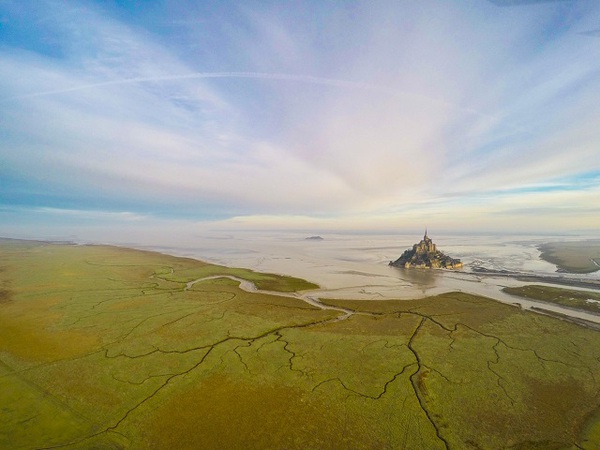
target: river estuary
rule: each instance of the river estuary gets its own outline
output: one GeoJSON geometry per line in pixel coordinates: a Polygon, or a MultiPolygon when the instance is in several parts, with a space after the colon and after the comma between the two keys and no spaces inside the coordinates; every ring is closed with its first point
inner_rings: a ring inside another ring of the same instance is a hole
{"type": "Polygon", "coordinates": [[[600,290],[600,272],[582,275],[557,273],[554,265],[540,259],[537,246],[548,241],[566,239],[561,237],[503,236],[431,236],[441,251],[452,257],[462,259],[465,269],[458,271],[419,269],[401,269],[389,266],[389,261],[395,259],[405,250],[420,240],[422,236],[324,234],[322,240],[306,240],[307,235],[298,233],[273,233],[239,232],[206,234],[187,241],[164,246],[131,244],[135,247],[150,249],[174,255],[191,257],[219,264],[299,277],[318,283],[321,290],[308,293],[311,297],[379,300],[419,298],[451,291],[460,291],[484,296],[506,303],[519,304],[524,308],[542,309],[600,324],[600,316],[545,303],[532,301],[504,293],[501,288],[534,284],[564,285],[582,282],[597,286],[568,288],[596,291],[600,290]],[[528,280],[519,280],[514,274],[530,276],[528,280]],[[476,272],[481,268],[497,274],[476,272]],[[502,275],[509,271],[511,276],[502,275]]]}

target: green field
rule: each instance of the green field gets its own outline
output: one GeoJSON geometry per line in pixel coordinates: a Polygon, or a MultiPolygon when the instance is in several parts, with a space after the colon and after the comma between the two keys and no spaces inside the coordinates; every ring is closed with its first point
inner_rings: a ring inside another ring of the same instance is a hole
{"type": "Polygon", "coordinates": [[[186,289],[187,282],[214,275],[231,275],[254,282],[262,289],[285,292],[316,287],[302,280],[222,267],[188,259],[113,247],[59,245],[17,241],[0,241],[0,448],[137,449],[231,448],[344,449],[525,449],[600,448],[600,333],[579,326],[472,295],[455,293],[419,300],[374,302],[370,301],[330,300],[326,303],[355,311],[345,319],[342,311],[319,309],[289,296],[244,292],[236,281],[224,277],[201,281],[186,289]]]}
{"type": "Polygon", "coordinates": [[[570,289],[561,288],[539,285],[528,285],[520,287],[509,287],[503,288],[503,291],[509,294],[518,296],[529,299],[552,303],[571,308],[583,310],[594,313],[600,313],[600,293],[570,289]]]}

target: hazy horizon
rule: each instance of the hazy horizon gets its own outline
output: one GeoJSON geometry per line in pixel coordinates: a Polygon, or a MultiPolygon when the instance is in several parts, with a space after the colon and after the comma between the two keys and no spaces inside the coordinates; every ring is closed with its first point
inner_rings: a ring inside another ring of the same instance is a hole
{"type": "Polygon", "coordinates": [[[149,238],[170,233],[189,235],[217,230],[295,230],[309,234],[329,232],[416,232],[428,227],[436,233],[518,233],[598,236],[600,228],[600,39],[600,3],[590,0],[553,2],[468,0],[459,3],[437,0],[363,3],[191,1],[136,3],[44,0],[30,2],[0,1],[0,236],[25,238],[92,239],[120,242],[129,235],[149,238]]]}

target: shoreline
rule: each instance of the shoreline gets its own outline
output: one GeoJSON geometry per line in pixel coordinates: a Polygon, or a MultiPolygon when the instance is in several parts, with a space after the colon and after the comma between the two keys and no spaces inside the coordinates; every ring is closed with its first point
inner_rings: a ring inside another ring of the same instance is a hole
{"type": "Polygon", "coordinates": [[[589,239],[585,240],[568,242],[551,242],[538,245],[537,249],[540,253],[540,259],[555,265],[558,273],[577,274],[587,274],[594,273],[600,270],[600,266],[596,260],[600,255],[600,240],[596,239],[589,239]]]}
{"type": "Polygon", "coordinates": [[[578,275],[578,273],[568,272],[560,272],[560,275],[544,275],[502,271],[495,271],[483,268],[475,267],[472,272],[463,272],[466,273],[471,273],[478,276],[499,277],[504,277],[526,282],[536,282],[588,289],[595,290],[600,290],[600,280],[585,280],[573,278],[568,278],[566,274],[573,275],[578,275]]]}
{"type": "MultiPolygon", "coordinates": [[[[451,292],[462,292],[487,298],[506,304],[543,314],[548,312],[582,325],[581,321],[600,325],[600,316],[594,315],[586,311],[574,309],[523,298],[502,292],[502,288],[507,286],[500,282],[505,281],[529,283],[534,282],[547,284],[559,287],[564,286],[585,290],[600,290],[600,280],[582,280],[574,278],[567,278],[564,274],[556,275],[548,275],[491,270],[483,267],[474,267],[472,271],[457,270],[405,269],[393,269],[398,270],[414,270],[409,274],[418,276],[441,275],[432,285],[418,285],[418,281],[412,282],[388,276],[395,284],[376,284],[355,282],[336,287],[325,287],[317,280],[313,281],[303,273],[293,273],[293,271],[273,270],[245,265],[225,264],[195,255],[178,255],[176,251],[167,251],[149,246],[122,245],[120,244],[41,240],[14,239],[1,237],[5,242],[42,243],[52,245],[106,246],[160,254],[178,258],[191,259],[205,263],[224,266],[230,268],[244,268],[261,273],[272,273],[277,275],[301,278],[319,285],[319,289],[313,289],[302,292],[321,299],[344,299],[352,301],[368,300],[373,301],[408,300],[421,299],[451,292]],[[484,284],[483,279],[492,281],[484,284]]],[[[374,264],[374,270],[383,268],[374,264]]]]}
{"type": "MultiPolygon", "coordinates": [[[[462,292],[487,298],[502,303],[541,314],[551,315],[556,318],[569,321],[586,327],[600,330],[600,316],[585,311],[518,297],[502,292],[503,285],[495,285],[493,289],[473,289],[472,281],[481,282],[481,277],[486,278],[505,279],[522,282],[535,282],[583,289],[600,290],[600,280],[581,280],[574,278],[567,278],[563,275],[542,275],[514,272],[500,272],[482,268],[482,270],[469,272],[462,270],[428,269],[422,270],[434,270],[443,274],[459,274],[464,275],[475,280],[461,280],[465,284],[457,288],[449,288],[437,287],[426,289],[414,285],[392,286],[369,284],[364,285],[354,284],[336,288],[327,288],[301,274],[281,271],[268,271],[277,275],[298,277],[319,285],[319,289],[309,290],[299,294],[323,300],[341,298],[351,301],[359,301],[364,300],[375,301],[415,300],[453,292],[462,292]],[[399,289],[412,292],[411,296],[393,295],[399,289]],[[420,290],[421,296],[415,291],[420,290]],[[391,289],[392,293],[385,293],[391,289]]],[[[141,251],[153,251],[171,256],[189,258],[213,264],[221,264],[200,257],[192,256],[181,256],[145,248],[141,251]]],[[[250,270],[261,271],[253,267],[245,267],[250,270]]],[[[399,269],[403,270],[421,270],[419,269],[399,269]]],[[[116,246],[123,248],[136,248],[130,247],[116,246]]],[[[234,267],[227,264],[223,264],[227,267],[234,267]]]]}
{"type": "Polygon", "coordinates": [[[532,307],[531,310],[539,314],[546,315],[560,320],[564,320],[578,325],[586,328],[595,330],[600,332],[600,324],[564,314],[558,312],[543,308],[539,307],[532,307]]]}
{"type": "MultiPolygon", "coordinates": [[[[1,245],[3,266],[1,281],[13,288],[12,300],[3,306],[4,353],[8,372],[4,380],[12,407],[1,427],[8,445],[31,448],[70,446],[145,448],[159,442],[161,448],[172,448],[189,439],[197,447],[198,424],[204,424],[202,448],[223,447],[222,437],[233,428],[246,431],[225,447],[244,447],[259,428],[265,439],[258,447],[273,447],[273,435],[286,437],[276,447],[323,446],[323,442],[342,442],[340,436],[349,436],[349,446],[371,448],[374,444],[392,448],[434,448],[439,441],[436,429],[457,449],[476,436],[480,447],[493,443],[494,447],[552,442],[583,443],[589,434],[572,434],[570,424],[561,420],[565,404],[573,406],[577,429],[598,424],[587,416],[597,410],[600,380],[589,376],[600,369],[598,332],[581,322],[534,313],[481,296],[457,292],[421,300],[399,301],[353,301],[320,299],[320,290],[308,282],[230,267],[123,246],[6,242],[1,245]],[[502,416],[507,432],[496,433],[498,408],[507,413],[502,416]],[[344,415],[358,418],[350,437],[344,415]],[[312,420],[314,428],[297,427],[312,420]],[[536,422],[540,410],[545,420],[536,422]],[[313,423],[316,416],[326,425],[313,423]],[[77,422],[83,413],[89,420],[77,422]],[[237,402],[245,408],[230,408],[237,402]],[[548,391],[555,400],[548,403],[548,391]],[[529,427],[532,417],[537,428],[529,427]]],[[[460,285],[475,280],[464,275],[453,276],[460,285]]],[[[362,276],[353,274],[344,279],[362,281],[362,276]]],[[[485,279],[473,287],[493,286],[485,279]]],[[[449,277],[434,276],[440,284],[449,277]]]]}

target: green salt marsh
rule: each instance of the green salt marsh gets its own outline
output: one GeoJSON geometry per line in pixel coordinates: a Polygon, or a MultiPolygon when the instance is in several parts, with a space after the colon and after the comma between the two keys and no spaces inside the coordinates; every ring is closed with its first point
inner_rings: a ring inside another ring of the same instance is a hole
{"type": "Polygon", "coordinates": [[[308,303],[300,292],[317,288],[304,280],[212,265],[195,260],[114,247],[62,245],[8,240],[0,242],[0,447],[15,449],[44,448],[305,448],[405,448],[454,449],[597,448],[600,441],[600,339],[599,332],[473,295],[451,293],[419,300],[378,301],[322,300],[331,310],[308,303]],[[249,292],[240,288],[240,282],[220,275],[251,281],[261,290],[282,292],[249,292]]]}
{"type": "Polygon", "coordinates": [[[600,241],[596,240],[590,240],[586,241],[562,242],[546,243],[537,248],[541,251],[540,257],[546,261],[556,265],[561,272],[580,273],[590,273],[600,270],[600,241]]]}
{"type": "Polygon", "coordinates": [[[600,313],[600,292],[594,291],[580,290],[541,285],[527,285],[519,287],[507,287],[503,289],[504,292],[524,298],[550,303],[585,311],[597,314],[600,313]]]}

